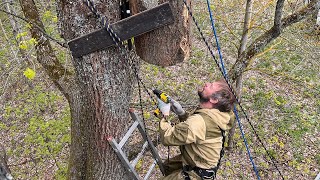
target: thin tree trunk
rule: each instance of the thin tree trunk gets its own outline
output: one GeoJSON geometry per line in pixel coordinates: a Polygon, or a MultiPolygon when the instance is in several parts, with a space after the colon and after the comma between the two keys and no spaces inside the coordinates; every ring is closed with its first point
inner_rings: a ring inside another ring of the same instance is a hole
{"type": "Polygon", "coordinates": [[[317,14],[316,24],[319,26],[320,26],[320,8],[317,14]]]}
{"type": "MultiPolygon", "coordinates": [[[[38,62],[43,66],[46,71],[48,75],[55,85],[64,95],[68,99],[70,98],[68,88],[73,84],[73,80],[69,77],[73,74],[64,67],[63,66],[56,57],[50,42],[36,26],[32,26],[30,30],[32,38],[36,39],[38,43],[35,48],[36,49],[37,57],[38,62]]],[[[25,16],[28,20],[42,29],[45,29],[36,6],[33,0],[20,0],[20,4],[23,12],[25,16]]]]}
{"type": "MultiPolygon", "coordinates": [[[[247,48],[246,48],[248,33],[248,27],[251,14],[250,13],[251,11],[249,7],[252,2],[249,0],[247,2],[243,34],[241,42],[238,53],[238,57],[236,61],[231,70],[230,79],[236,81],[236,90],[239,100],[241,99],[242,79],[242,74],[245,70],[251,58],[253,58],[257,53],[261,52],[264,47],[273,40],[277,38],[281,33],[282,29],[286,28],[294,23],[298,22],[308,16],[311,15],[317,11],[317,0],[311,0],[307,7],[303,8],[295,13],[288,16],[282,19],[282,14],[283,10],[284,0],[278,0],[276,5],[274,23],[273,27],[267,31],[259,37],[247,48]]],[[[228,141],[228,147],[231,148],[233,147],[233,137],[235,129],[235,124],[229,132],[228,141]]]]}
{"type": "MultiPolygon", "coordinates": [[[[249,33],[249,29],[252,12],[252,6],[253,0],[247,0],[245,14],[243,32],[242,37],[240,42],[240,46],[238,52],[238,59],[245,50],[247,45],[249,33]]],[[[228,138],[228,149],[232,149],[234,144],[233,139],[233,137],[235,132],[236,124],[236,119],[234,119],[234,122],[232,127],[229,131],[228,138]]],[[[236,91],[239,102],[241,99],[242,81],[242,74],[236,78],[236,91]]]]}
{"type": "Polygon", "coordinates": [[[242,36],[240,43],[240,46],[238,52],[238,57],[245,51],[248,39],[249,33],[249,28],[252,12],[252,6],[253,0],[247,0],[246,5],[245,16],[244,20],[244,24],[242,36]]]}

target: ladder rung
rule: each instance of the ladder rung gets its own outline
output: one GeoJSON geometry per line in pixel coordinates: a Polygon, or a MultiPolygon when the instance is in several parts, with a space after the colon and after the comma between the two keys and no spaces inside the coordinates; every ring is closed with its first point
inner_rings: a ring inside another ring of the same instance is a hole
{"type": "Polygon", "coordinates": [[[143,126],[143,124],[136,114],[133,109],[129,110],[132,120],[133,118],[134,122],[127,132],[118,144],[113,137],[108,137],[107,139],[110,144],[115,151],[119,158],[126,168],[131,177],[136,180],[140,180],[141,178],[136,171],[135,167],[140,159],[142,158],[145,153],[147,149],[147,147],[149,147],[152,154],[154,160],[152,164],[149,168],[144,178],[146,180],[150,177],[153,170],[157,164],[163,175],[164,173],[164,168],[161,160],[156,148],[155,147],[151,139],[146,132],[143,126]],[[128,158],[124,152],[123,153],[122,148],[126,143],[137,127],[145,142],[142,146],[142,149],[138,154],[135,159],[131,162],[129,162],[128,158]]]}
{"type": "Polygon", "coordinates": [[[137,127],[139,124],[139,122],[135,121],[128,131],[119,143],[120,144],[118,144],[121,149],[123,146],[129,138],[133,132],[137,127]]]}
{"type": "Polygon", "coordinates": [[[164,169],[163,164],[159,155],[154,145],[153,144],[151,139],[145,131],[145,129],[144,129],[141,121],[138,117],[134,111],[130,111],[130,114],[131,116],[134,121],[139,123],[140,125],[139,124],[138,128],[144,140],[148,141],[150,148],[152,154],[154,158],[157,162],[160,169],[163,175],[164,173],[164,169]]]}
{"type": "Polygon", "coordinates": [[[143,144],[142,149],[137,156],[132,162],[131,164],[134,168],[138,162],[141,158],[146,150],[148,146],[148,142],[147,141],[143,144]]]}
{"type": "Polygon", "coordinates": [[[135,168],[131,166],[130,162],[129,161],[117,142],[111,137],[109,137],[108,140],[109,143],[115,151],[115,152],[119,158],[120,160],[124,165],[125,166],[132,177],[132,179],[136,180],[140,180],[140,178],[136,171],[135,172],[135,168]]]}
{"type": "Polygon", "coordinates": [[[144,180],[147,180],[151,174],[154,168],[157,163],[156,159],[150,167],[147,173],[144,178],[144,180]]]}

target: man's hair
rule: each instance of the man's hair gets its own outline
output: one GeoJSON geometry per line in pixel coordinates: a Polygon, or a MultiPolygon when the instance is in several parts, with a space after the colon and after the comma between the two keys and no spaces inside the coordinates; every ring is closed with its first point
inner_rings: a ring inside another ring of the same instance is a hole
{"type": "Polygon", "coordinates": [[[213,94],[212,94],[211,98],[218,100],[218,103],[214,105],[214,109],[215,108],[222,112],[230,112],[232,109],[233,105],[235,101],[235,98],[228,85],[225,81],[226,80],[220,80],[216,82],[218,82],[221,89],[216,92],[213,94]]]}

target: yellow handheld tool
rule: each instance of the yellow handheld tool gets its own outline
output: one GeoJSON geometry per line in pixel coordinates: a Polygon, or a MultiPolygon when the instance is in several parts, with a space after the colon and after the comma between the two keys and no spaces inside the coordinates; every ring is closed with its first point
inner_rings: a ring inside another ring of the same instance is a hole
{"type": "Polygon", "coordinates": [[[153,92],[159,99],[166,103],[169,103],[170,101],[170,97],[168,95],[161,91],[157,89],[154,89],[153,92]]]}
{"type": "MultiPolygon", "coordinates": [[[[165,93],[157,89],[154,89],[153,92],[159,99],[165,103],[170,103],[170,97],[165,93]]],[[[161,118],[161,112],[159,108],[154,111],[154,115],[159,118],[161,118]]]]}

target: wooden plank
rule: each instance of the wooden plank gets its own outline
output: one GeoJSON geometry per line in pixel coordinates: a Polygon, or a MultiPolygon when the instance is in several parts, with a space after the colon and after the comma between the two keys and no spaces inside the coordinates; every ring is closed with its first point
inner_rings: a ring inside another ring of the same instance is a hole
{"type": "MultiPolygon", "coordinates": [[[[128,18],[122,20],[110,25],[113,30],[119,37],[121,41],[127,40],[131,38],[153,30],[163,26],[174,22],[174,19],[169,3],[167,2],[156,7],[142,12],[128,18]]],[[[101,29],[83,36],[79,37],[68,42],[69,47],[72,52],[73,57],[77,58],[82,56],[96,51],[105,49],[115,44],[106,29],[104,28],[101,29]]]]}

